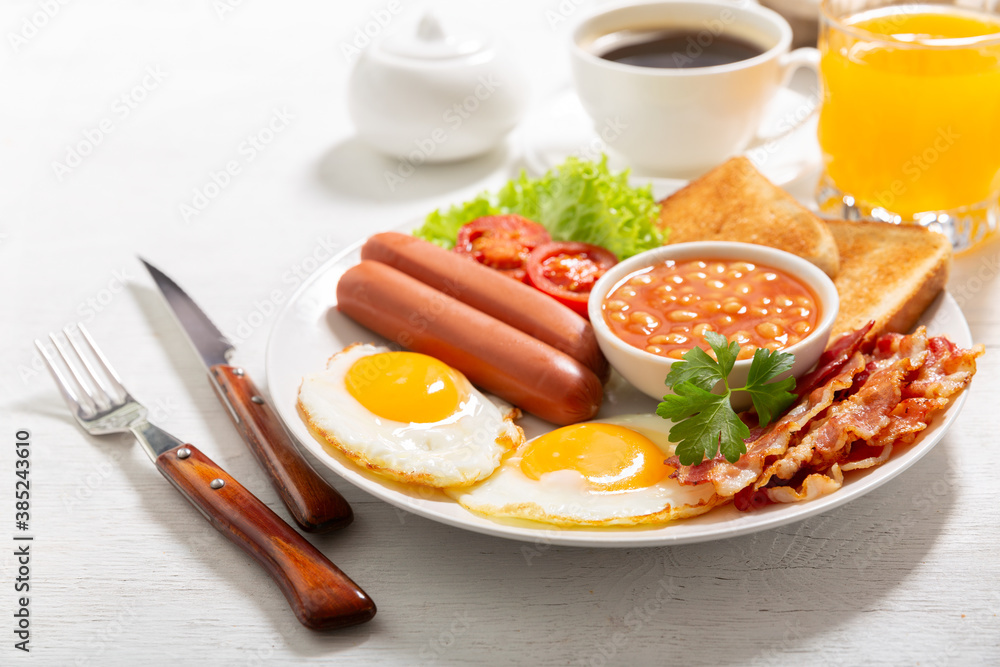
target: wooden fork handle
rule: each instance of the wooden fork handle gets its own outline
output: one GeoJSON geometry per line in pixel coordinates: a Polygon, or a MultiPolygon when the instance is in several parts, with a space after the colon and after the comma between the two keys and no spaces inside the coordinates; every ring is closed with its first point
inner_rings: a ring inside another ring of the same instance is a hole
{"type": "Polygon", "coordinates": [[[242,368],[226,365],[216,365],[209,369],[215,387],[224,403],[230,407],[234,424],[277,491],[296,523],[306,532],[323,532],[344,527],[352,522],[353,514],[350,505],[325,479],[316,472],[295,445],[272,408],[242,368]]]}
{"type": "Polygon", "coordinates": [[[213,526],[257,561],[277,583],[300,622],[310,629],[332,629],[366,622],[376,614],[376,607],[367,594],[334,564],[255,496],[194,446],[187,444],[162,453],[156,460],[157,467],[206,518],[213,526]]]}

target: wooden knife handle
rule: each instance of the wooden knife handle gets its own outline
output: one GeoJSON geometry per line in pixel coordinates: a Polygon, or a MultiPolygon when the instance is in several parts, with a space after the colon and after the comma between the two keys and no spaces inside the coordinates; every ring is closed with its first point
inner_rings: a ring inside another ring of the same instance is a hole
{"type": "Polygon", "coordinates": [[[297,524],[306,532],[322,532],[344,527],[353,521],[353,512],[346,500],[316,472],[297,448],[285,430],[276,414],[242,368],[226,365],[217,365],[209,368],[214,384],[221,397],[232,409],[230,415],[236,427],[266,473],[297,524]]]}
{"type": "Polygon", "coordinates": [[[376,607],[366,593],[335,565],[269,508],[226,472],[192,445],[183,445],[160,454],[156,462],[159,471],[178,488],[192,504],[196,506],[213,526],[262,565],[278,585],[300,622],[307,627],[316,630],[337,628],[366,622],[376,614],[376,607]]]}

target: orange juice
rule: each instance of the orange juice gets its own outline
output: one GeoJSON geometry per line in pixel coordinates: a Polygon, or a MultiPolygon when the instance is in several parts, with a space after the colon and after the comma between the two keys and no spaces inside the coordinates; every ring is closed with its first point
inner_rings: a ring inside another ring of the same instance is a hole
{"type": "Polygon", "coordinates": [[[995,199],[1000,191],[1000,17],[944,5],[909,4],[882,7],[839,20],[839,25],[824,21],[820,42],[824,98],[819,121],[819,140],[824,156],[826,173],[839,190],[872,207],[880,207],[909,219],[920,212],[959,208],[995,199]]]}

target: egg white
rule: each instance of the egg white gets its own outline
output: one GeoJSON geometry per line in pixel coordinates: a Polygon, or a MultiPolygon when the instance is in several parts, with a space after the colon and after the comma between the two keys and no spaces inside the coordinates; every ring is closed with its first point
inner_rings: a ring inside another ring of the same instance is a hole
{"type": "MultiPolygon", "coordinates": [[[[716,495],[713,484],[685,486],[668,477],[649,487],[615,492],[595,491],[581,474],[573,469],[543,473],[537,481],[528,477],[520,469],[521,458],[531,442],[526,442],[516,449],[489,479],[467,489],[455,489],[445,491],[464,507],[474,512],[494,517],[527,519],[560,525],[630,525],[667,522],[704,513],[726,500],[716,495]]],[[[612,417],[594,422],[620,425],[634,430],[647,437],[663,451],[666,458],[674,453],[674,446],[667,434],[672,424],[655,415],[641,414],[612,417]]]]}
{"type": "Polygon", "coordinates": [[[355,463],[376,473],[398,481],[437,487],[455,487],[468,486],[486,478],[496,470],[504,454],[524,441],[524,433],[513,421],[521,412],[496,398],[488,398],[476,389],[458,372],[468,397],[451,416],[439,421],[428,423],[403,423],[379,417],[368,410],[348,392],[345,380],[348,371],[359,358],[391,350],[366,344],[355,344],[329,358],[326,370],[304,377],[299,391],[298,405],[301,416],[317,438],[342,452],[355,463]]]}

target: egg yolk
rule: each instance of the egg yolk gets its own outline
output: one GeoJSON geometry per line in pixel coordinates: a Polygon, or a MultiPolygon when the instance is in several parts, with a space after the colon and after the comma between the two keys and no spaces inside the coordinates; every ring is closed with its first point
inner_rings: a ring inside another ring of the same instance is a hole
{"type": "Polygon", "coordinates": [[[430,423],[440,421],[455,413],[468,396],[467,383],[459,372],[433,357],[413,352],[385,352],[362,357],[353,364],[345,376],[345,384],[350,394],[363,406],[374,414],[388,420],[407,423],[430,423]]]}
{"type": "Polygon", "coordinates": [[[557,429],[535,439],[528,447],[522,457],[521,470],[529,478],[537,480],[545,473],[563,470],[576,470],[597,490],[610,492],[644,488],[655,484],[674,470],[663,462],[666,457],[662,450],[648,438],[629,428],[607,424],[578,424],[557,429]]]}

